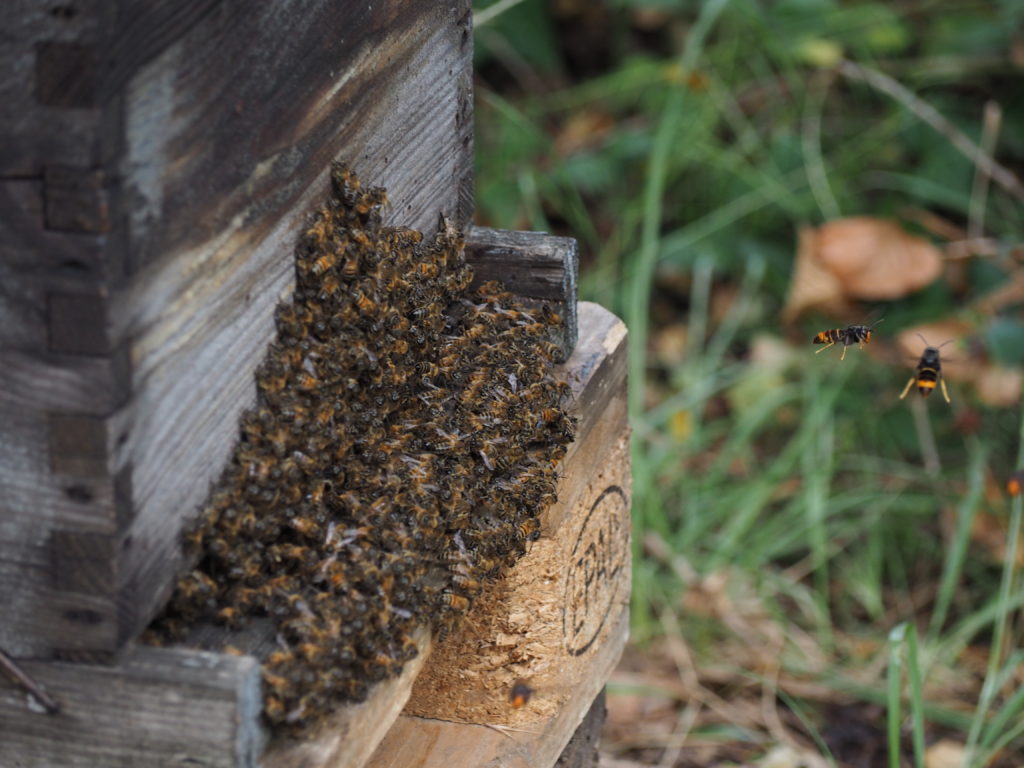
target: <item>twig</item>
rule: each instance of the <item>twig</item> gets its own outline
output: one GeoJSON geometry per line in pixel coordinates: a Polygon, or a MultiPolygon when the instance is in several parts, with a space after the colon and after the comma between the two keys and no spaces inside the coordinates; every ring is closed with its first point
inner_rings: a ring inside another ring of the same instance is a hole
{"type": "Polygon", "coordinates": [[[45,709],[48,714],[56,714],[60,709],[58,703],[48,695],[44,689],[22,670],[4,651],[0,648],[0,667],[10,678],[14,682],[26,690],[45,709]]]}
{"type": "Polygon", "coordinates": [[[888,95],[905,106],[935,130],[944,136],[982,172],[1012,195],[1024,200],[1024,185],[1010,170],[999,164],[934,108],[897,81],[879,71],[862,66],[845,59],[837,68],[840,74],[847,78],[864,82],[879,91],[888,95]]]}
{"type": "MultiPolygon", "coordinates": [[[[976,165],[968,208],[968,238],[975,240],[982,238],[984,234],[984,220],[990,177],[981,167],[976,165]]],[[[983,116],[981,143],[980,150],[988,156],[992,156],[994,151],[1002,120],[1002,113],[1001,108],[996,102],[990,101],[985,104],[983,116]]]]}
{"type": "Polygon", "coordinates": [[[529,734],[536,735],[537,731],[528,729],[514,728],[514,727],[488,723],[483,723],[482,726],[492,729],[515,742],[515,738],[509,733],[512,732],[526,733],[529,734]]]}

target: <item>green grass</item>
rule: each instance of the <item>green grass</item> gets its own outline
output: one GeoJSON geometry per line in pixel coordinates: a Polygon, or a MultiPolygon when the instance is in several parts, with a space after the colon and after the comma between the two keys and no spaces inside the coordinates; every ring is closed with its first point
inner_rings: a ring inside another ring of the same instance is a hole
{"type": "MultiPolygon", "coordinates": [[[[679,606],[709,578],[722,578],[728,605],[756,604],[759,618],[784,632],[782,673],[814,679],[842,696],[886,707],[890,765],[902,754],[921,764],[928,741],[943,736],[965,744],[967,766],[986,766],[1006,748],[1024,746],[1024,694],[1012,684],[1019,663],[1024,589],[1014,565],[1022,499],[1007,503],[992,489],[1024,461],[1022,409],[987,406],[971,388],[951,384],[953,404],[897,399],[913,362],[898,366],[853,348],[842,363],[835,348],[817,356],[808,341],[816,331],[839,324],[833,317],[809,317],[788,328],[778,320],[788,292],[798,228],[841,216],[896,217],[920,209],[964,228],[984,210],[984,231],[1004,255],[973,261],[955,288],[943,281],[895,301],[859,307],[862,315],[885,314],[872,347],[884,350],[899,330],[929,320],[960,317],[976,327],[975,345],[991,358],[1019,366],[1024,342],[1021,305],[1011,305],[995,318],[976,311],[974,302],[1023,270],[1009,250],[1024,241],[1024,204],[1006,189],[991,185],[981,207],[970,160],[908,104],[837,73],[836,54],[889,75],[933,106],[958,130],[977,142],[985,100],[998,100],[1004,111],[996,158],[1024,167],[1024,103],[1013,88],[1009,49],[1013,25],[1023,14],[1011,3],[933,2],[746,1],[663,4],[658,29],[631,33],[635,9],[656,3],[608,2],[610,42],[602,69],[579,75],[558,40],[558,21],[540,0],[524,0],[490,19],[478,41],[477,219],[491,226],[552,230],[579,238],[584,256],[580,298],[598,301],[624,317],[630,329],[630,413],[633,426],[634,639],[642,644],[664,635],[669,614],[700,664],[742,638],[718,616],[690,616],[679,606]],[[1000,561],[974,540],[973,527],[1003,519],[1009,550],[1000,561]],[[669,360],[655,353],[671,327],[685,328],[686,348],[669,360]],[[927,471],[925,423],[936,441],[942,471],[927,471]],[[941,679],[975,687],[972,701],[941,691],[941,679]],[[753,360],[754,345],[766,341],[783,350],[776,358],[753,360]],[[965,653],[986,653],[983,674],[964,669],[965,653]],[[814,660],[800,643],[813,638],[814,660]],[[855,641],[877,650],[865,657],[855,641]]],[[[830,762],[820,711],[780,689],[778,694],[830,762]]]]}

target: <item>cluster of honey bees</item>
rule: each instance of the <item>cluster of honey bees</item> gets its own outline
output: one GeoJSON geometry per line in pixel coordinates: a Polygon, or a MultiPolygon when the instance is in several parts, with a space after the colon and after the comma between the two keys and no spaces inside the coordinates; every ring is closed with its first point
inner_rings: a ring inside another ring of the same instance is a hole
{"type": "Polygon", "coordinates": [[[373,682],[395,675],[416,653],[412,632],[427,622],[443,636],[488,582],[516,560],[539,535],[538,514],[555,499],[556,469],[574,435],[574,420],[564,408],[569,385],[554,376],[561,349],[552,341],[562,320],[550,308],[526,309],[494,282],[469,291],[472,274],[464,260],[462,236],[442,218],[438,233],[427,241],[415,230],[382,226],[383,188],[364,188],[349,169],[333,166],[331,199],[316,212],[297,249],[295,297],[276,309],[277,335],[257,373],[257,403],[242,419],[240,438],[207,507],[185,534],[186,559],[195,567],[179,580],[170,604],[149,634],[156,639],[180,639],[194,623],[212,621],[239,628],[253,617],[268,617],[274,623],[275,647],[263,660],[265,716],[271,724],[300,728],[339,701],[363,700],[373,682]]]}

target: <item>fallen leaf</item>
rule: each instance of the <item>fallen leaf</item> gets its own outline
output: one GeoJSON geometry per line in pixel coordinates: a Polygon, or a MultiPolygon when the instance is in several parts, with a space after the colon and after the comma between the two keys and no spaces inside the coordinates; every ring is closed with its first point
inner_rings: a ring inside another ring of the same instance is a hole
{"type": "Polygon", "coordinates": [[[987,365],[978,371],[974,382],[977,393],[982,402],[990,406],[1007,408],[1016,405],[1020,400],[1024,376],[1020,368],[1011,368],[994,365],[987,365]]]}
{"type": "Polygon", "coordinates": [[[818,257],[818,234],[816,229],[804,227],[798,232],[798,249],[788,297],[783,312],[783,320],[788,323],[792,321],[807,309],[818,307],[828,307],[834,310],[837,305],[843,305],[845,301],[843,287],[838,278],[823,267],[818,257]]]}
{"type": "Polygon", "coordinates": [[[558,131],[554,141],[555,152],[560,157],[567,157],[579,151],[600,145],[615,126],[615,120],[613,116],[603,111],[593,109],[574,113],[558,131]]]}
{"type": "Polygon", "coordinates": [[[816,229],[806,227],[799,232],[796,262],[783,317],[787,323],[811,307],[828,307],[832,314],[839,314],[850,300],[893,300],[921,289],[939,277],[943,267],[941,251],[926,240],[909,234],[893,222],[867,217],[852,217],[828,222],[816,229]]]}
{"type": "Polygon", "coordinates": [[[687,351],[688,332],[686,324],[681,323],[672,323],[657,330],[652,336],[652,346],[656,361],[666,369],[673,369],[680,365],[685,358],[687,351]]]}
{"type": "Polygon", "coordinates": [[[893,222],[866,217],[854,217],[827,222],[818,229],[817,254],[820,264],[841,283],[843,292],[847,297],[875,300],[900,298],[924,287],[939,277],[942,270],[942,259],[940,250],[926,240],[909,234],[893,222]]]}
{"type": "Polygon", "coordinates": [[[926,749],[924,757],[925,768],[959,768],[962,764],[965,753],[964,745],[948,739],[942,739],[926,749]]]}

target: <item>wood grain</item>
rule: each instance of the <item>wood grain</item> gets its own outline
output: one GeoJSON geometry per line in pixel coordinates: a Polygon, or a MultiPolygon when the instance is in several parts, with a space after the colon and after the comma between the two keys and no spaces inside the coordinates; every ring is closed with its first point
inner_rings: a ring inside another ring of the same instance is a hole
{"type": "Polygon", "coordinates": [[[474,285],[493,280],[500,280],[515,294],[540,303],[547,303],[564,318],[564,330],[558,342],[566,358],[570,355],[578,339],[577,288],[579,264],[578,245],[574,238],[552,236],[542,232],[514,231],[473,226],[468,230],[466,240],[466,256],[474,271],[474,285]]]}
{"type": "Polygon", "coordinates": [[[593,671],[586,683],[576,690],[554,717],[536,724],[530,729],[506,729],[480,724],[461,723],[404,715],[398,718],[367,764],[366,768],[449,768],[453,766],[473,766],[481,768],[548,768],[555,763],[618,661],[628,636],[628,610],[612,629],[607,642],[593,659],[593,671]]]}
{"type": "Polygon", "coordinates": [[[149,766],[198,765],[216,767],[256,766],[263,736],[256,726],[261,702],[259,668],[254,659],[175,649],[133,648],[120,655],[115,665],[103,666],[49,662],[20,662],[22,669],[45,689],[60,706],[59,714],[44,714],[35,708],[25,692],[0,675],[0,741],[3,745],[3,764],[18,768],[149,766]]]}

